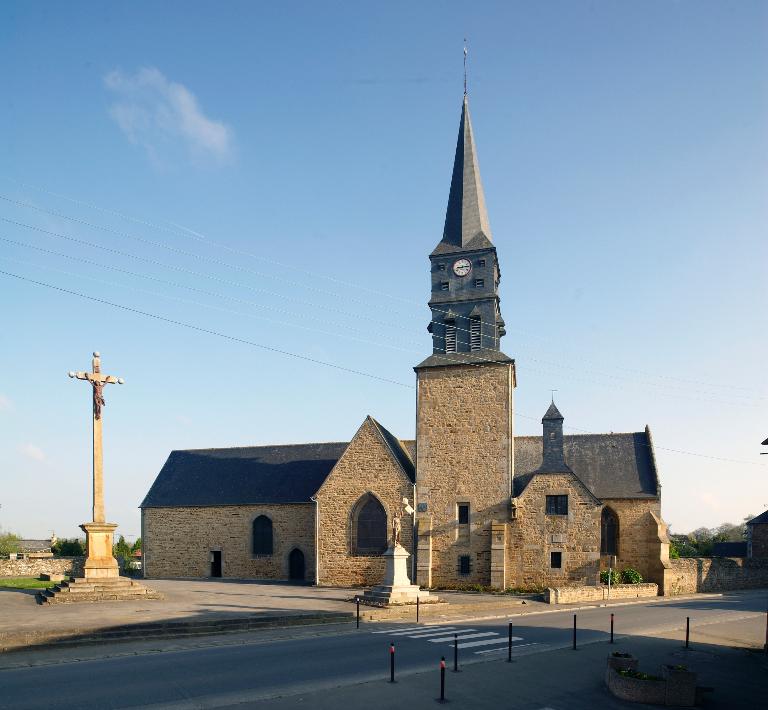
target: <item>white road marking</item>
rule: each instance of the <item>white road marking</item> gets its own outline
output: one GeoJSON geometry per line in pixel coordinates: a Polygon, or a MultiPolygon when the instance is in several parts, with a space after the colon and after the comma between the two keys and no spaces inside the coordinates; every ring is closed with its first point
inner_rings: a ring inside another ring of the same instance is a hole
{"type": "MultiPolygon", "coordinates": [[[[460,639],[458,646],[459,649],[479,646],[490,645],[497,645],[503,643],[508,645],[508,638],[498,638],[496,639],[489,639],[464,643],[462,643],[460,639]]],[[[513,637],[513,640],[523,640],[519,637],[513,637]]]]}
{"type": "MultiPolygon", "coordinates": [[[[490,649],[473,652],[478,655],[483,654],[504,652],[508,650],[505,648],[497,648],[493,649],[490,649]]],[[[513,651],[518,648],[534,645],[538,645],[538,641],[525,644],[520,644],[513,646],[513,651]]]]}
{"type": "Polygon", "coordinates": [[[390,636],[412,636],[431,635],[450,632],[454,630],[456,627],[449,626],[447,627],[442,627],[431,629],[420,629],[417,631],[405,631],[391,632],[390,636]]]}
{"type": "Polygon", "coordinates": [[[406,629],[396,627],[392,629],[381,631],[373,631],[370,633],[377,634],[390,634],[394,632],[401,632],[403,633],[416,631],[420,630],[424,630],[424,626],[415,626],[417,627],[404,628],[406,629]]]}
{"type": "Polygon", "coordinates": [[[452,639],[454,632],[459,634],[467,632],[475,631],[475,629],[471,629],[459,630],[450,627],[440,630],[427,632],[427,633],[412,634],[408,634],[408,638],[418,639],[419,638],[424,638],[432,636],[440,636],[450,634],[452,639]]]}
{"type": "MultiPolygon", "coordinates": [[[[460,634],[458,636],[458,640],[461,641],[465,639],[493,636],[498,636],[498,634],[494,632],[484,632],[486,633],[460,634]]],[[[452,634],[449,636],[444,636],[437,638],[427,639],[433,643],[439,643],[454,640],[454,635],[452,634]]]]}

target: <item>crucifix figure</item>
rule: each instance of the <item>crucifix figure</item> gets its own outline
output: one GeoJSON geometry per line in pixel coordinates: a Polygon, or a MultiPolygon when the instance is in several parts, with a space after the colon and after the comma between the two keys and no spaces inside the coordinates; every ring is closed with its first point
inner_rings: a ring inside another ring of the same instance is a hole
{"type": "Polygon", "coordinates": [[[92,385],[93,393],[93,523],[105,523],[103,487],[102,411],[105,403],[103,389],[106,384],[124,384],[124,380],[118,377],[102,375],[100,368],[100,354],[94,351],[92,364],[93,372],[68,372],[69,377],[87,381],[92,385]]]}

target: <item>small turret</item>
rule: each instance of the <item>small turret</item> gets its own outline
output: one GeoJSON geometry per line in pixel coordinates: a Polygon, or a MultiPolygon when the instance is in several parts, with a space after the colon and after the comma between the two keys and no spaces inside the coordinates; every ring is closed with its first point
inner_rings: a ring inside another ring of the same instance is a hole
{"type": "Polygon", "coordinates": [[[566,465],[564,457],[563,424],[564,419],[553,401],[542,419],[543,429],[543,444],[541,472],[566,472],[572,470],[566,465]]]}

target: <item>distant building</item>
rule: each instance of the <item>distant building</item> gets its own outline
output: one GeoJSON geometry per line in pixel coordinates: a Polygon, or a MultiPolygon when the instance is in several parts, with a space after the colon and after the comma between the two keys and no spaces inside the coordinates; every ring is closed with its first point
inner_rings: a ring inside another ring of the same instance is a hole
{"type": "Polygon", "coordinates": [[[746,541],[733,541],[731,542],[714,542],[711,555],[713,557],[747,557],[748,549],[748,545],[746,541]]]}
{"type": "Polygon", "coordinates": [[[19,550],[18,555],[23,558],[39,558],[52,557],[53,553],[52,548],[58,540],[54,534],[51,539],[22,539],[18,541],[19,550]]]}
{"type": "Polygon", "coordinates": [[[766,511],[746,523],[747,535],[747,556],[753,558],[768,558],[768,511],[766,511]]]}
{"type": "MultiPolygon", "coordinates": [[[[414,582],[426,587],[477,584],[501,588],[597,583],[600,569],[613,557],[619,567],[634,566],[646,579],[661,583],[668,560],[668,537],[661,516],[661,491],[650,431],[564,436],[562,415],[552,401],[542,420],[542,436],[515,436],[513,394],[517,384],[516,362],[499,349],[506,332],[498,291],[501,272],[488,218],[466,95],[463,102],[443,235],[429,257],[432,354],[417,365],[416,440],[398,438],[368,415],[350,441],[221,449],[173,450],[142,503],[143,566],[147,577],[219,577],[305,580],[328,585],[354,586],[380,584],[393,516],[403,517],[401,542],[412,555],[414,582]],[[404,514],[404,497],[415,508],[414,519],[404,514]]],[[[542,284],[543,289],[559,289],[558,284],[542,284]]]]}

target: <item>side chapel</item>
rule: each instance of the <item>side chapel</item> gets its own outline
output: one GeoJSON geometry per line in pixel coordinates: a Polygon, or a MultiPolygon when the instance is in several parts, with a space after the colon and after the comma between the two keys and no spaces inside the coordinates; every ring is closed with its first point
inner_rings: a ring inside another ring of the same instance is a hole
{"type": "Polygon", "coordinates": [[[515,361],[499,349],[505,331],[498,292],[501,273],[486,209],[468,103],[464,96],[443,236],[430,256],[432,354],[417,365],[416,440],[401,440],[372,417],[367,416],[349,442],[172,451],[141,505],[144,574],[148,577],[218,577],[305,581],[323,585],[360,586],[381,583],[390,522],[395,514],[403,516],[401,543],[411,554],[411,580],[424,587],[482,584],[497,588],[594,584],[612,555],[620,567],[633,566],[649,581],[662,582],[669,555],[666,527],[661,518],[661,492],[650,431],[612,434],[563,435],[563,416],[552,401],[542,420],[542,436],[515,436],[513,396],[517,383],[515,361]],[[403,498],[415,508],[413,516],[403,515],[403,498]]]}

